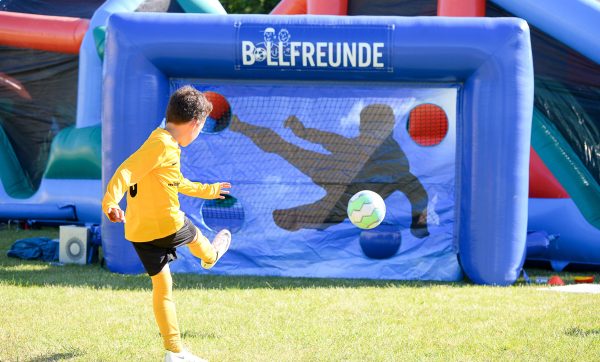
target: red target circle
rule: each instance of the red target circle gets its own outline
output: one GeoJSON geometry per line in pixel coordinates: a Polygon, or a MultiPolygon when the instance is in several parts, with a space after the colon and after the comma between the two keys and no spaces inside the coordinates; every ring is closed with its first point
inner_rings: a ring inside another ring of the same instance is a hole
{"type": "Polygon", "coordinates": [[[412,109],[409,115],[407,126],[408,133],[415,142],[422,146],[434,146],[439,144],[445,137],[448,131],[448,120],[445,111],[440,107],[434,104],[422,104],[412,109]]]}

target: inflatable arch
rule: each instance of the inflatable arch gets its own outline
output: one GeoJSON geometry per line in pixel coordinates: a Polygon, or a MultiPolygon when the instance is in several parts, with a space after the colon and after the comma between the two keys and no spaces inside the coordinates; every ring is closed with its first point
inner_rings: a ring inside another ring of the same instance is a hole
{"type": "MultiPolygon", "coordinates": [[[[182,84],[190,84],[212,95],[216,111],[199,140],[182,151],[182,171],[187,178],[204,182],[232,181],[232,197],[220,202],[182,198],[182,208],[210,238],[219,227],[231,227],[235,239],[231,252],[212,273],[324,277],[459,280],[463,271],[476,283],[504,285],[513,283],[519,275],[524,258],[527,218],[529,152],[533,96],[533,74],[528,25],[520,19],[414,18],[200,15],[156,14],[115,14],[109,19],[105,52],[103,108],[103,187],[120,163],[141,145],[150,132],[161,123],[169,94],[182,84]],[[340,212],[345,195],[366,184],[385,196],[388,214],[382,225],[370,231],[357,230],[340,212]],[[432,144],[420,144],[410,125],[420,105],[446,115],[440,137],[432,144]],[[388,253],[373,253],[372,245],[388,253]]],[[[123,239],[122,225],[102,220],[103,248],[109,270],[126,274],[143,271],[131,245],[123,239]]],[[[200,271],[198,263],[184,251],[172,269],[187,272],[200,271]]]]}

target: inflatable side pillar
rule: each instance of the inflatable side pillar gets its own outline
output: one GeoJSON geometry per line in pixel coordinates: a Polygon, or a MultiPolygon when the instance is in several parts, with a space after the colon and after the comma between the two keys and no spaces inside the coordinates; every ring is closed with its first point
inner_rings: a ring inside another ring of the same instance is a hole
{"type": "Polygon", "coordinates": [[[106,25],[108,19],[113,13],[120,12],[133,12],[144,0],[108,0],[102,6],[97,9],[89,23],[89,29],[84,36],[79,49],[79,62],[77,104],[77,118],[76,123],[77,127],[84,127],[93,126],[99,124],[101,119],[102,87],[102,61],[99,56],[96,42],[93,31],[97,28],[106,25]]]}

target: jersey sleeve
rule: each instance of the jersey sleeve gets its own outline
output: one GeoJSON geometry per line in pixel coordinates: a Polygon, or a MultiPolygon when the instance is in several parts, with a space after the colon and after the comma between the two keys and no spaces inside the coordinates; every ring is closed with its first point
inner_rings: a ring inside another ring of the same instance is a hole
{"type": "Polygon", "coordinates": [[[183,194],[194,197],[206,199],[215,199],[219,198],[220,194],[220,183],[207,184],[203,184],[199,182],[193,182],[187,179],[180,173],[180,182],[178,191],[183,194]]]}
{"type": "Polygon", "coordinates": [[[121,164],[112,177],[107,186],[105,195],[102,201],[103,212],[107,213],[108,209],[118,207],[118,204],[129,187],[135,184],[152,170],[160,165],[165,160],[166,146],[160,140],[154,139],[147,141],[135,152],[121,164]]]}

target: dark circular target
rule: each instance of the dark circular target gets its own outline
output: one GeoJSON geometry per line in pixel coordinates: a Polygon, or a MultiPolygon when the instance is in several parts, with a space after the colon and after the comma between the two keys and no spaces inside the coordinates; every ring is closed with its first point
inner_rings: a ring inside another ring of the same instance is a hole
{"type": "Polygon", "coordinates": [[[244,224],[245,216],[244,209],[238,199],[230,195],[225,195],[224,199],[207,200],[200,206],[200,214],[205,225],[212,231],[217,232],[223,229],[227,229],[234,233],[240,230],[244,224]]]}
{"type": "Polygon", "coordinates": [[[229,126],[232,114],[230,104],[224,96],[218,93],[210,91],[207,91],[203,93],[207,99],[213,104],[213,110],[207,118],[202,131],[203,133],[214,134],[221,132],[229,126]]]}
{"type": "Polygon", "coordinates": [[[399,227],[395,225],[382,224],[370,230],[361,230],[359,241],[361,249],[367,257],[374,259],[387,259],[393,257],[400,248],[402,239],[399,227]]]}

